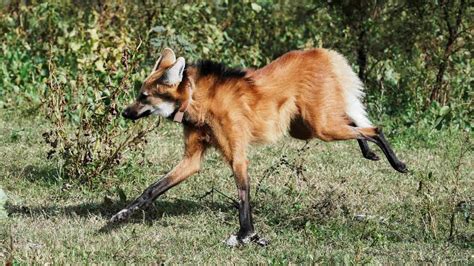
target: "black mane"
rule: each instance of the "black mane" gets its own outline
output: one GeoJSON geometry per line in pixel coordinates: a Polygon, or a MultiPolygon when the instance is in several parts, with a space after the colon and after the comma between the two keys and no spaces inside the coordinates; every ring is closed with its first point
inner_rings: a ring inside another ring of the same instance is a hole
{"type": "Polygon", "coordinates": [[[221,78],[241,78],[245,76],[246,75],[246,71],[242,69],[236,68],[229,68],[224,65],[225,64],[215,62],[210,60],[199,60],[196,65],[198,70],[198,74],[201,76],[213,75],[218,77],[221,78]]]}

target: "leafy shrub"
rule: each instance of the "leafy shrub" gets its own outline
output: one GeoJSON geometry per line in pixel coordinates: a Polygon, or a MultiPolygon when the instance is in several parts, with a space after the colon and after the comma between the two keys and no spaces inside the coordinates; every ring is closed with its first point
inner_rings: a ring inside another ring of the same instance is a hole
{"type": "Polygon", "coordinates": [[[37,6],[21,6],[17,17],[19,25],[14,26],[26,32],[19,34],[9,34],[10,41],[26,47],[32,47],[25,52],[11,49],[4,55],[8,62],[3,65],[3,72],[13,71],[21,76],[13,80],[13,75],[7,75],[3,80],[3,84],[12,97],[3,104],[19,105],[26,101],[33,101],[51,122],[51,130],[42,134],[51,148],[46,157],[51,158],[56,157],[62,162],[64,174],[69,177],[89,181],[114,172],[114,167],[122,163],[123,153],[127,150],[141,151],[146,140],[145,135],[158,126],[154,121],[141,121],[132,125],[124,121],[120,116],[120,110],[133,95],[146,74],[146,70],[139,67],[144,58],[140,38],[134,38],[135,31],[128,31],[124,13],[116,12],[104,12],[100,14],[93,10],[76,9],[72,4],[54,4],[44,3],[37,6]],[[22,15],[30,13],[36,15],[26,17],[22,15]],[[64,12],[72,15],[65,17],[64,12]]]}
{"type": "Polygon", "coordinates": [[[89,87],[81,89],[86,84],[82,84],[86,78],[79,74],[74,82],[69,81],[63,76],[57,76],[53,65],[49,66],[50,78],[48,82],[48,91],[45,98],[44,105],[48,116],[53,125],[51,130],[43,134],[44,139],[52,147],[48,153],[48,158],[59,157],[64,166],[64,172],[68,177],[79,178],[83,181],[90,181],[105,174],[109,174],[114,171],[114,168],[122,162],[124,152],[130,149],[137,151],[143,150],[146,134],[157,128],[160,124],[148,123],[144,120],[132,125],[126,123],[120,116],[118,105],[124,103],[119,100],[127,95],[129,86],[128,81],[130,74],[135,68],[128,65],[127,50],[124,50],[123,61],[126,71],[119,86],[110,86],[100,91],[89,87]]]}
{"type": "MultiPolygon", "coordinates": [[[[107,13],[99,14],[93,12],[89,24],[83,24],[84,28],[75,34],[74,30],[58,40],[58,44],[67,43],[66,51],[58,49],[59,56],[51,55],[51,62],[60,57],[65,61],[73,63],[65,68],[55,68],[54,63],[50,62],[49,72],[50,76],[48,83],[49,90],[45,96],[47,113],[54,125],[53,130],[45,134],[45,139],[53,146],[50,155],[56,153],[63,159],[65,172],[68,176],[77,177],[89,181],[101,175],[110,173],[122,160],[122,155],[127,149],[142,150],[146,134],[158,126],[152,122],[142,121],[133,125],[126,123],[120,116],[120,107],[126,105],[124,100],[131,98],[144,76],[144,71],[138,71],[138,65],[143,59],[140,49],[140,41],[132,39],[133,34],[122,29],[128,25],[118,22],[126,17],[119,17],[120,13],[107,13]],[[118,33],[115,29],[105,30],[110,26],[114,25],[118,26],[118,33]]],[[[56,51],[51,49],[51,54],[56,51]]]]}

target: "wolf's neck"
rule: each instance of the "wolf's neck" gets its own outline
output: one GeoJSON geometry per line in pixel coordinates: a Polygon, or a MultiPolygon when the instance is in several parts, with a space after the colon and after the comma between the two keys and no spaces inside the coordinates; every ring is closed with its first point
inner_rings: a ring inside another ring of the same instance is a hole
{"type": "Polygon", "coordinates": [[[187,114],[188,120],[193,123],[198,124],[207,124],[207,120],[212,117],[216,110],[221,111],[226,108],[219,99],[237,97],[238,92],[248,90],[252,85],[246,76],[246,72],[243,70],[237,73],[224,73],[218,69],[214,72],[207,70],[200,69],[200,64],[197,65],[190,65],[186,70],[186,77],[193,81],[192,95],[187,114]]]}

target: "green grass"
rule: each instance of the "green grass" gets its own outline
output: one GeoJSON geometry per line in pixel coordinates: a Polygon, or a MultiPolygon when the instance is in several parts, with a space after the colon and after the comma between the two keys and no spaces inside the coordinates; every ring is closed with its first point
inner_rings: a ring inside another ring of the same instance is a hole
{"type": "Polygon", "coordinates": [[[276,264],[299,263],[383,263],[391,262],[474,263],[474,221],[466,222],[465,216],[472,215],[474,188],[472,138],[466,142],[466,134],[453,130],[435,131],[421,139],[417,135],[401,136],[388,135],[400,158],[408,164],[411,174],[402,175],[391,169],[386,160],[374,162],[363,159],[355,141],[349,142],[325,143],[315,140],[310,142],[305,150],[301,150],[305,143],[288,138],[272,145],[252,148],[249,156],[252,181],[252,197],[255,225],[260,234],[271,240],[271,244],[265,248],[252,244],[238,248],[228,248],[222,242],[238,229],[237,211],[228,196],[235,198],[236,192],[231,172],[215,151],[209,152],[200,173],[192,177],[157,200],[153,207],[135,215],[130,222],[114,227],[105,227],[107,219],[127,203],[117,195],[120,187],[125,193],[128,201],[139,195],[144,188],[172,168],[182,154],[181,130],[178,124],[167,123],[148,137],[149,143],[144,155],[121,168],[116,176],[109,177],[97,186],[92,187],[62,178],[60,164],[46,160],[47,148],[40,135],[49,127],[42,119],[35,117],[20,118],[16,115],[2,111],[0,118],[0,185],[9,197],[8,219],[1,222],[0,239],[0,261],[10,261],[17,263],[111,263],[116,262],[157,263],[267,263],[276,264]],[[450,219],[455,205],[464,201],[464,205],[455,210],[455,234],[450,238],[450,219]],[[303,174],[298,174],[298,168],[304,168],[303,174]],[[462,149],[468,150],[460,157],[462,149]]]}

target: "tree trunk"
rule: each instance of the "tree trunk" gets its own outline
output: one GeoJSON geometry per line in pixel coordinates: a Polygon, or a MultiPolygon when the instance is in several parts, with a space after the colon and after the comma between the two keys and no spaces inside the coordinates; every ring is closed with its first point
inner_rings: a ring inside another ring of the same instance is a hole
{"type": "Polygon", "coordinates": [[[367,40],[366,36],[367,36],[365,27],[362,24],[361,26],[358,38],[357,58],[357,62],[359,67],[359,74],[358,72],[359,77],[364,84],[366,80],[367,57],[366,40],[367,40]]]}
{"type": "MultiPolygon", "coordinates": [[[[443,97],[443,82],[444,77],[449,65],[450,58],[453,53],[453,48],[456,41],[459,36],[459,32],[462,20],[463,13],[466,7],[466,0],[461,0],[459,7],[456,13],[456,20],[454,25],[451,24],[449,13],[449,5],[450,1],[448,0],[442,2],[441,8],[443,8],[445,22],[447,26],[448,30],[448,38],[441,61],[438,66],[438,72],[436,76],[436,80],[431,92],[430,97],[430,102],[437,101],[444,105],[448,101],[447,97],[443,97]]],[[[444,94],[446,96],[447,93],[444,94]]]]}

